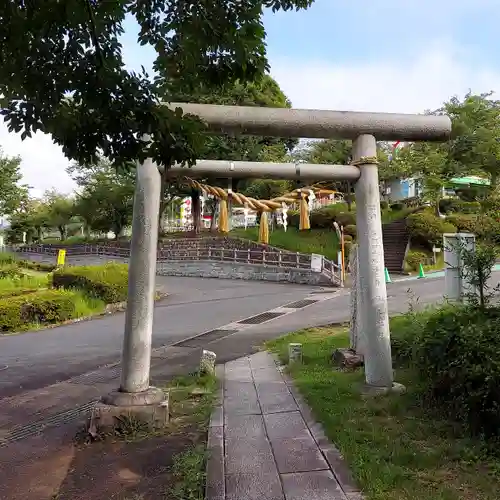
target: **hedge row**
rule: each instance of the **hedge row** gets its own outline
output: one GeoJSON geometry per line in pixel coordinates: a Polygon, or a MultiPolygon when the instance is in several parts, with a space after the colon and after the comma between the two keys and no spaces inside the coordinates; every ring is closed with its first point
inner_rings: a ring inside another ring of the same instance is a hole
{"type": "Polygon", "coordinates": [[[74,289],[82,290],[90,296],[102,300],[108,304],[126,301],[128,289],[128,264],[108,263],[104,265],[73,267],[64,268],[57,271],[53,274],[53,285],[55,288],[74,289]]]}
{"type": "Polygon", "coordinates": [[[62,290],[44,290],[6,298],[0,298],[0,331],[5,332],[10,332],[22,330],[28,324],[36,323],[45,324],[56,324],[73,318],[75,314],[75,299],[77,294],[75,292],[62,290]]]}
{"type": "Polygon", "coordinates": [[[446,199],[441,199],[439,202],[439,206],[440,212],[448,214],[449,213],[476,214],[481,211],[481,202],[470,202],[461,200],[461,199],[448,198],[446,199]]]}
{"type": "Polygon", "coordinates": [[[500,364],[498,360],[500,356],[500,308],[478,309],[448,306],[440,310],[391,318],[392,350],[395,361],[402,366],[410,366],[418,371],[424,391],[426,401],[433,406],[437,407],[451,419],[460,421],[468,427],[471,432],[488,436],[500,436],[500,364]]]}

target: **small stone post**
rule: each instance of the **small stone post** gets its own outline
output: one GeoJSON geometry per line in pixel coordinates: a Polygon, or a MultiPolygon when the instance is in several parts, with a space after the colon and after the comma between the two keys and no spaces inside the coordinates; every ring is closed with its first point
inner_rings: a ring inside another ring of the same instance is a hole
{"type": "Polygon", "coordinates": [[[353,163],[360,168],[360,178],[356,185],[356,203],[358,243],[359,287],[361,303],[361,323],[364,329],[363,336],[366,343],[364,356],[365,360],[365,375],[367,385],[375,388],[388,389],[393,388],[393,376],[386,287],[384,276],[384,257],[382,233],[377,158],[376,138],[371,135],[360,135],[353,143],[353,163]]]}
{"type": "Polygon", "coordinates": [[[445,296],[449,301],[467,302],[468,296],[473,293],[477,293],[476,287],[467,281],[466,276],[464,276],[464,263],[462,257],[462,249],[471,251],[475,251],[475,235],[471,233],[447,233],[443,235],[444,258],[445,264],[445,296]]]}
{"type": "Polygon", "coordinates": [[[216,355],[213,351],[203,350],[202,355],[200,361],[200,376],[205,374],[210,375],[215,375],[216,355]]]}
{"type": "Polygon", "coordinates": [[[290,342],[288,351],[289,357],[289,365],[291,365],[302,362],[302,344],[300,343],[291,343],[290,342]]]}

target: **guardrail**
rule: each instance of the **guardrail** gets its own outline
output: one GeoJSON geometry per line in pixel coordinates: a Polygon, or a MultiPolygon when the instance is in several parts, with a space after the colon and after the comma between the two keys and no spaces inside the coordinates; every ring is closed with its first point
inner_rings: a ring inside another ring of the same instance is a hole
{"type": "MultiPolygon", "coordinates": [[[[282,251],[275,248],[268,250],[256,248],[242,249],[234,249],[197,246],[185,249],[171,249],[159,248],[157,254],[158,261],[219,261],[259,265],[308,270],[325,274],[336,286],[343,286],[341,267],[337,264],[321,255],[299,253],[299,252],[282,251]]],[[[67,256],[76,256],[80,255],[101,256],[124,258],[130,258],[130,248],[99,245],[75,245],[64,248],[67,256]]],[[[46,255],[55,257],[63,247],[50,247],[42,245],[25,245],[12,250],[19,253],[28,253],[46,255]]]]}

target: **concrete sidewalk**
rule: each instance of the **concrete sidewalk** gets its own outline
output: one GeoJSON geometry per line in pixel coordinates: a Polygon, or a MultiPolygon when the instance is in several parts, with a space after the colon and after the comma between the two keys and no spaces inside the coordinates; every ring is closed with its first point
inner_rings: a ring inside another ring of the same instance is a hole
{"type": "Polygon", "coordinates": [[[362,500],[363,496],[354,483],[339,451],[328,441],[320,425],[315,422],[308,408],[287,377],[282,374],[271,355],[263,351],[219,366],[219,376],[222,380],[218,406],[214,410],[210,424],[208,444],[209,458],[207,466],[207,500],[362,500]]]}

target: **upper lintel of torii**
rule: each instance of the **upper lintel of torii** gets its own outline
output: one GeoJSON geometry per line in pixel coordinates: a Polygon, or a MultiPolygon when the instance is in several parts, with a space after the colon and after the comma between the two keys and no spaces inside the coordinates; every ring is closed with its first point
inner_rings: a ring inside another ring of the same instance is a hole
{"type": "Polygon", "coordinates": [[[233,133],[251,135],[298,138],[355,139],[361,135],[373,135],[377,141],[446,141],[451,133],[451,119],[445,115],[404,114],[302,109],[238,106],[185,103],[165,103],[172,109],[179,107],[186,113],[198,116],[206,123],[210,132],[217,134],[229,134],[233,133]]]}

